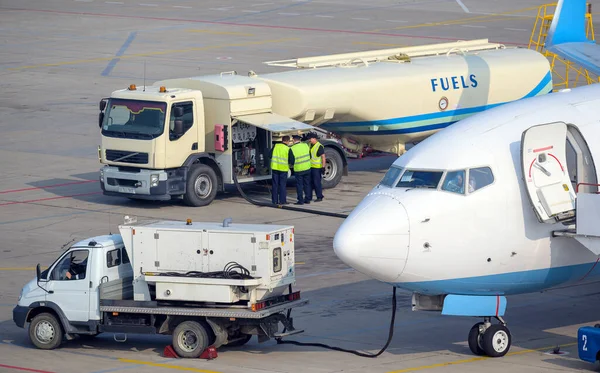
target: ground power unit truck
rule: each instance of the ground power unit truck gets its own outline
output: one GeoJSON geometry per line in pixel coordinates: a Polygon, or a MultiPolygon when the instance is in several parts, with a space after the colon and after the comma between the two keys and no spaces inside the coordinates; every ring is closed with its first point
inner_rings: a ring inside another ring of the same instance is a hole
{"type": "Polygon", "coordinates": [[[172,347],[179,356],[191,358],[200,356],[207,347],[238,346],[245,344],[256,334],[259,342],[303,332],[295,328],[289,314],[285,312],[309,302],[300,298],[300,292],[292,289],[295,279],[294,226],[235,224],[229,218],[220,223],[206,223],[187,221],[162,221],[138,223],[135,218],[126,217],[125,223],[119,226],[120,234],[97,236],[76,243],[63,253],[43,273],[37,265],[37,276],[23,287],[13,314],[15,324],[23,328],[29,322],[29,338],[35,346],[42,349],[55,349],[66,339],[72,339],[77,336],[92,337],[105,332],[120,334],[172,334],[172,347]]]}
{"type": "Polygon", "coordinates": [[[509,48],[483,40],[479,40],[266,62],[269,66],[292,67],[287,71],[258,75],[250,71],[246,77],[233,73],[164,80],[147,87],[135,86],[113,92],[110,97],[100,102],[101,145],[98,150],[101,164],[100,181],[105,195],[154,200],[165,200],[182,197],[189,206],[209,205],[226,184],[254,182],[271,179],[270,152],[274,140],[284,135],[304,134],[310,131],[332,133],[341,137],[341,143],[323,140],[326,158],[323,187],[333,189],[348,172],[344,148],[360,152],[365,143],[380,151],[404,154],[406,143],[417,142],[459,120],[488,108],[524,98],[549,93],[553,87],[550,66],[543,54],[526,49],[509,48]]]}

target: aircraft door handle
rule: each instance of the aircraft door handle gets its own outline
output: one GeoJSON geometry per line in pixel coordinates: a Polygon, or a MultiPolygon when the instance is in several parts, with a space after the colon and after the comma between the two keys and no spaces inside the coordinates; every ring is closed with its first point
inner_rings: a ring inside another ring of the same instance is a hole
{"type": "Polygon", "coordinates": [[[539,169],[547,176],[551,176],[551,173],[545,168],[537,162],[533,165],[535,166],[539,169]]]}

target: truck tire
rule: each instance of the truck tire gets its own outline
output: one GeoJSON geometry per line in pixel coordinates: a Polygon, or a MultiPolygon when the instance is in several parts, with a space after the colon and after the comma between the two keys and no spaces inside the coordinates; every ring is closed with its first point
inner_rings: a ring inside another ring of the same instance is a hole
{"type": "Polygon", "coordinates": [[[323,176],[322,185],[323,189],[328,189],[336,187],[340,181],[342,177],[344,167],[342,158],[338,152],[334,149],[329,147],[325,147],[326,164],[325,165],[325,172],[323,176]]]}
{"type": "Polygon", "coordinates": [[[63,335],[62,325],[60,323],[54,315],[50,313],[40,313],[34,317],[30,323],[29,330],[29,335],[30,339],[35,346],[40,349],[50,350],[58,347],[62,343],[63,335]]]}
{"type": "Polygon", "coordinates": [[[201,323],[194,321],[185,321],[176,326],[172,337],[174,349],[178,355],[184,358],[198,358],[207,347],[208,347],[209,339],[207,331],[201,323]]]}
{"type": "Polygon", "coordinates": [[[215,198],[217,193],[218,181],[215,171],[209,166],[204,164],[194,164],[191,168],[189,173],[186,188],[186,192],[183,197],[185,204],[189,206],[197,207],[209,205],[215,198]]]}

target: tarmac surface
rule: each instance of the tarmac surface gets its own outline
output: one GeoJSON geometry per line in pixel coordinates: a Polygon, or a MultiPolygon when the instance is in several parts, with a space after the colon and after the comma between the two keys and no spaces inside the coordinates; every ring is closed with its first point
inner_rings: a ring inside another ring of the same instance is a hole
{"type": "MultiPolygon", "coordinates": [[[[180,202],[141,202],[102,196],[98,182],[97,146],[101,140],[97,124],[98,100],[132,83],[143,85],[144,69],[147,84],[162,79],[232,71],[266,73],[277,69],[263,65],[262,61],[479,38],[514,45],[527,46],[539,1],[448,0],[444,1],[334,0],[221,0],[196,1],[186,0],[0,0],[0,276],[0,372],[66,372],[81,373],[190,371],[195,372],[482,372],[516,372],[587,371],[594,366],[577,359],[577,327],[594,324],[600,319],[598,283],[580,284],[539,293],[510,297],[506,318],[514,339],[510,354],[498,359],[472,356],[466,342],[468,331],[477,320],[410,311],[411,294],[398,289],[398,308],[392,344],[379,358],[371,359],[322,349],[253,341],[241,348],[220,348],[218,359],[211,361],[162,358],[162,349],[171,342],[168,336],[129,335],[127,341],[119,344],[110,333],[88,341],[74,340],[53,351],[36,350],[28,340],[27,330],[16,328],[11,313],[23,285],[33,277],[35,264],[49,265],[71,242],[116,230],[124,215],[147,219],[218,221],[231,216],[234,222],[294,224],[296,233],[297,286],[310,304],[294,311],[296,326],[306,331],[290,340],[318,342],[376,353],[386,341],[391,313],[391,288],[350,269],[334,255],[331,240],[342,219],[251,206],[232,189],[208,207],[188,208],[180,202]],[[546,354],[559,344],[566,355],[546,354]]],[[[350,173],[337,188],[325,191],[325,201],[317,207],[327,211],[349,213],[395,159],[394,155],[350,161],[350,173]]],[[[248,187],[254,197],[267,199],[267,186],[248,187]]]]}

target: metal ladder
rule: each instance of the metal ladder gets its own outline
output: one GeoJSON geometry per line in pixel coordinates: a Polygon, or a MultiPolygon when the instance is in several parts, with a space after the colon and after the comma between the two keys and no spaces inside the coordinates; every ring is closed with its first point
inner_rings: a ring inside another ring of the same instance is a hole
{"type": "MultiPolygon", "coordinates": [[[[545,43],[553,18],[557,3],[548,3],[540,6],[534,24],[529,42],[528,49],[533,49],[546,56],[549,60],[554,77],[553,81],[554,91],[566,88],[575,88],[580,82],[580,78],[587,85],[600,81],[598,77],[591,73],[586,69],[580,67],[571,61],[564,59],[553,53],[545,50],[545,43]],[[574,79],[572,74],[575,74],[574,79]]],[[[586,37],[590,40],[595,41],[595,34],[593,26],[592,11],[591,4],[588,2],[586,16],[586,37]]]]}
{"type": "Polygon", "coordinates": [[[576,206],[575,225],[564,230],[560,230],[552,232],[552,237],[571,237],[578,241],[596,255],[600,255],[600,191],[597,190],[600,184],[580,183],[576,185],[576,206]],[[589,188],[586,192],[580,191],[581,186],[589,188]]]}
{"type": "Polygon", "coordinates": [[[307,68],[344,67],[368,66],[369,63],[382,62],[394,62],[401,63],[410,62],[411,59],[415,58],[444,55],[463,54],[471,53],[479,51],[502,49],[506,48],[503,44],[491,43],[486,39],[476,39],[478,40],[462,41],[388,49],[347,53],[318,56],[265,62],[266,65],[300,69],[307,68]]]}

